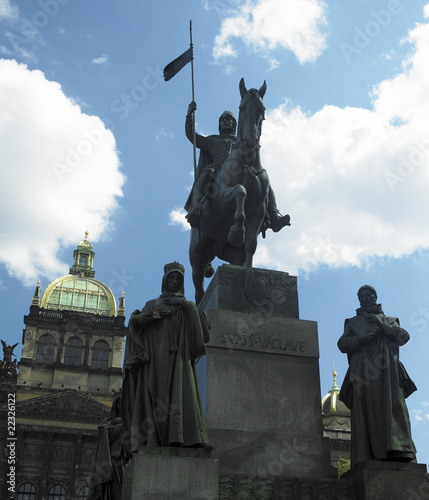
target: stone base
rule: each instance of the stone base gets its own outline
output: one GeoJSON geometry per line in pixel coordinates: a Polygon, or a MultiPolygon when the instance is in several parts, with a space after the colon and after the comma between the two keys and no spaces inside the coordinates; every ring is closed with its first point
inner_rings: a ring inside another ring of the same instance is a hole
{"type": "Polygon", "coordinates": [[[160,448],[143,447],[134,456],[125,469],[122,490],[122,500],[219,500],[219,471],[218,461],[209,457],[210,452],[206,450],[197,448],[193,449],[160,447],[160,448]]]}
{"type": "MultiPolygon", "coordinates": [[[[258,500],[354,500],[353,484],[348,481],[335,479],[305,478],[299,478],[276,476],[259,476],[239,474],[232,474],[220,473],[220,499],[227,500],[247,499],[258,500]]],[[[384,500],[383,496],[378,500],[384,500]]]]}
{"type": "Polygon", "coordinates": [[[379,500],[383,499],[394,500],[421,500],[429,498],[429,475],[425,464],[406,463],[383,461],[366,461],[355,466],[349,471],[341,476],[341,480],[353,481],[355,484],[356,500],[379,500]]]}
{"type": "Polygon", "coordinates": [[[280,433],[239,431],[224,429],[207,428],[211,441],[215,446],[213,456],[219,459],[221,473],[241,474],[244,470],[248,474],[262,476],[284,476],[298,478],[337,478],[337,470],[330,465],[329,441],[323,437],[313,436],[292,436],[280,433]]]}
{"type": "Polygon", "coordinates": [[[323,436],[319,371],[319,352],[317,323],[299,319],[296,278],[282,272],[257,269],[248,269],[224,265],[217,270],[202,302],[211,323],[210,340],[207,346],[206,367],[206,420],[210,442],[214,445],[213,457],[219,459],[220,471],[224,473],[283,476],[305,478],[336,478],[338,473],[330,464],[329,440],[323,436]]]}

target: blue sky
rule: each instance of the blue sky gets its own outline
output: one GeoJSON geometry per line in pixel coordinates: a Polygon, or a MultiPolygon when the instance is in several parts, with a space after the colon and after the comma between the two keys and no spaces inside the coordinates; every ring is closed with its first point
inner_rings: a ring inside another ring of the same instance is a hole
{"type": "Polygon", "coordinates": [[[348,363],[336,346],[345,318],[355,315],[357,289],[367,282],[376,288],[386,314],[398,316],[412,339],[401,351],[401,359],[419,390],[408,399],[419,462],[429,462],[429,389],[428,385],[429,319],[429,130],[427,89],[429,82],[429,6],[424,1],[306,0],[188,0],[105,1],[97,0],[0,0],[0,135],[2,223],[0,229],[0,291],[3,325],[0,337],[9,343],[20,342],[24,315],[28,312],[36,282],[41,281],[42,292],[53,279],[68,272],[74,249],[87,229],[94,248],[96,277],[110,286],[117,298],[125,291],[127,315],[160,293],[163,264],[177,259],[187,267],[186,295],[193,296],[188,259],[189,234],[182,209],[192,183],[192,147],[184,135],[184,119],[191,96],[190,65],[167,83],[161,79],[162,68],[189,47],[189,19],[193,24],[197,132],[204,134],[216,133],[218,116],[226,109],[238,114],[240,77],[244,77],[249,89],[267,81],[261,159],[269,174],[281,212],[290,214],[292,226],[259,242],[254,266],[276,269],[298,275],[300,318],[318,321],[322,396],[331,388],[333,360],[341,383],[348,363]]]}

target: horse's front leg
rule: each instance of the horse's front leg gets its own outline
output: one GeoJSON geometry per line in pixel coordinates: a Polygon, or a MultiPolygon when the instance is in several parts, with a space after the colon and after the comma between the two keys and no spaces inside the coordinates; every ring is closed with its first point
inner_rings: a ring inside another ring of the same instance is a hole
{"type": "Polygon", "coordinates": [[[257,245],[257,239],[266,215],[266,201],[268,194],[268,179],[262,175],[254,179],[252,194],[249,193],[249,200],[254,195],[255,200],[251,208],[253,211],[252,216],[248,218],[248,222],[246,226],[246,234],[244,248],[245,246],[245,254],[244,267],[252,267],[253,261],[253,257],[256,251],[257,245]]]}
{"type": "Polygon", "coordinates": [[[248,223],[246,227],[246,236],[244,245],[245,249],[245,254],[244,267],[252,267],[253,261],[253,257],[256,251],[257,245],[257,240],[261,225],[264,219],[265,215],[265,208],[262,204],[254,213],[254,217],[250,218],[248,223]]]}
{"type": "Polygon", "coordinates": [[[192,277],[195,290],[195,302],[198,304],[201,300],[204,294],[204,277],[205,269],[208,262],[204,263],[203,254],[203,250],[199,232],[199,229],[191,228],[191,239],[189,251],[190,262],[192,267],[192,277]]]}
{"type": "Polygon", "coordinates": [[[221,204],[223,207],[228,205],[233,201],[235,201],[234,223],[231,227],[228,234],[228,242],[235,247],[239,247],[244,244],[245,236],[245,228],[244,224],[246,220],[245,212],[244,208],[247,192],[244,186],[240,184],[226,188],[222,191],[221,198],[221,204]]]}
{"type": "Polygon", "coordinates": [[[196,266],[192,268],[192,277],[195,289],[195,300],[196,304],[199,304],[203,297],[205,292],[204,291],[204,271],[201,266],[196,266]]]}

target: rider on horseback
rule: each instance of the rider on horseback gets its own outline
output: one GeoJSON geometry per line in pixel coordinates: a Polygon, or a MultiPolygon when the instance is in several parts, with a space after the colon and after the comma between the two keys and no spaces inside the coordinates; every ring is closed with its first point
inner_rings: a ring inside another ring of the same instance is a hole
{"type": "MultiPolygon", "coordinates": [[[[197,177],[194,182],[194,185],[185,207],[188,212],[187,219],[191,226],[195,228],[199,225],[200,208],[203,200],[207,195],[207,188],[212,177],[217,174],[223,163],[232,150],[232,146],[236,141],[235,131],[237,122],[233,112],[225,111],[219,119],[219,135],[202,136],[196,133],[196,146],[201,150],[197,170],[197,177]]],[[[193,100],[189,105],[186,117],[185,131],[188,139],[193,142],[192,114],[196,111],[196,104],[193,100]]]]}
{"type": "MultiPolygon", "coordinates": [[[[225,111],[219,118],[219,135],[204,136],[196,133],[196,145],[201,151],[197,171],[197,177],[194,182],[194,185],[184,208],[189,212],[186,217],[191,226],[195,229],[199,227],[200,210],[203,202],[209,194],[208,190],[210,182],[217,174],[228,156],[231,152],[236,140],[236,119],[233,113],[229,111],[225,111]]],[[[289,215],[282,216],[277,208],[274,192],[270,185],[268,197],[267,216],[262,230],[264,236],[266,229],[271,228],[274,232],[278,232],[285,226],[290,224],[290,219],[289,215]]],[[[186,136],[193,143],[193,136],[192,115],[196,109],[196,104],[193,100],[189,105],[186,117],[185,128],[186,136]]]]}

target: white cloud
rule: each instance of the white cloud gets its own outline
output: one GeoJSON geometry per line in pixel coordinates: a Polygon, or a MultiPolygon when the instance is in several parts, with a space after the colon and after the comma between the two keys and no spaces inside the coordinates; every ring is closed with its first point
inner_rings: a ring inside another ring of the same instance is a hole
{"type": "Polygon", "coordinates": [[[177,226],[181,228],[182,231],[185,231],[190,230],[190,226],[185,217],[186,213],[183,209],[179,209],[177,208],[170,211],[169,216],[170,222],[169,220],[169,225],[173,226],[177,226]]]}
{"type": "Polygon", "coordinates": [[[429,227],[427,223],[429,182],[429,102],[427,98],[429,83],[429,25],[418,24],[410,33],[408,39],[416,48],[400,74],[377,85],[372,92],[372,109],[326,106],[315,114],[306,114],[299,108],[286,103],[268,112],[262,135],[261,159],[270,176],[280,210],[290,213],[292,225],[274,236],[270,231],[255,255],[255,264],[277,268],[313,270],[322,265],[340,267],[352,265],[363,266],[376,256],[401,257],[421,248],[429,248],[429,227]]]}
{"type": "MultiPolygon", "coordinates": [[[[31,38],[30,35],[23,37],[13,32],[7,31],[5,35],[9,42],[12,49],[11,53],[16,57],[28,62],[36,63],[38,59],[34,45],[31,43],[36,41],[36,38],[31,38]],[[27,47],[24,45],[27,44],[27,47]]],[[[8,53],[3,51],[4,55],[8,53]]]]}
{"type": "Polygon", "coordinates": [[[256,0],[246,0],[244,4],[239,7],[238,13],[223,20],[219,35],[216,36],[213,51],[215,60],[237,57],[236,39],[241,39],[247,47],[272,61],[270,51],[279,47],[291,50],[295,55],[301,64],[317,59],[326,47],[326,35],[321,31],[326,23],[325,14],[326,5],[322,0],[256,0]]]}
{"type": "Polygon", "coordinates": [[[1,211],[8,216],[2,218],[0,231],[3,235],[0,246],[0,259],[10,273],[26,283],[33,283],[41,277],[53,278],[68,270],[68,266],[56,257],[61,246],[74,244],[81,238],[85,230],[89,229],[91,241],[96,241],[109,227],[109,217],[117,205],[117,200],[122,194],[121,188],[125,180],[120,168],[114,137],[98,117],[84,114],[79,107],[66,97],[58,83],[47,80],[41,71],[28,71],[26,66],[13,60],[0,60],[0,162],[3,167],[0,172],[0,197],[1,211]]]}
{"type": "Polygon", "coordinates": [[[392,60],[395,56],[396,58],[396,51],[393,49],[390,50],[385,52],[384,51],[381,55],[380,53],[380,58],[385,61],[387,61],[392,60]]]}
{"type": "MultiPolygon", "coordinates": [[[[4,36],[8,41],[9,47],[2,46],[0,52],[3,56],[13,54],[13,56],[21,59],[27,62],[37,62],[36,50],[37,46],[44,43],[40,32],[32,22],[25,18],[21,18],[18,7],[12,6],[9,0],[0,0],[0,21],[5,21],[9,29],[4,30],[4,36]]],[[[42,11],[44,16],[47,14],[42,11]]]]}
{"type": "Polygon", "coordinates": [[[158,140],[163,137],[167,137],[171,139],[175,139],[175,135],[172,131],[166,132],[163,127],[157,131],[156,135],[156,139],[158,140]]]}
{"type": "Polygon", "coordinates": [[[106,65],[109,63],[109,59],[108,55],[105,55],[105,54],[97,58],[93,58],[91,61],[91,63],[98,65],[106,65]]]}
{"type": "Polygon", "coordinates": [[[11,20],[16,20],[19,16],[19,12],[18,7],[14,6],[12,6],[9,0],[0,0],[0,19],[3,18],[11,20]]]}
{"type": "Polygon", "coordinates": [[[428,411],[429,407],[429,403],[427,402],[421,402],[420,405],[423,409],[415,409],[410,411],[413,421],[413,423],[416,424],[423,422],[429,423],[429,415],[428,411]]]}

